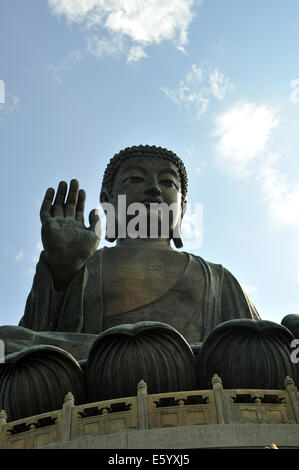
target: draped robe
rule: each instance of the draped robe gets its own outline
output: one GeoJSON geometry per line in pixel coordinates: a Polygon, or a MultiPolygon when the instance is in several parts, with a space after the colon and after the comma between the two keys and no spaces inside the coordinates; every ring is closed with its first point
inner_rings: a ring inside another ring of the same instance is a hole
{"type": "Polygon", "coordinates": [[[222,265],[208,262],[198,256],[187,253],[188,261],[184,270],[173,286],[156,299],[136,309],[105,318],[105,301],[103,297],[102,280],[105,275],[102,260],[104,250],[109,248],[104,247],[93,254],[71,282],[66,290],[61,292],[55,290],[53,279],[46,263],[42,252],[37,266],[32,288],[27,300],[24,314],[19,324],[19,332],[14,331],[17,327],[0,327],[0,334],[11,337],[8,341],[9,353],[30,344],[54,344],[66,349],[79,359],[85,358],[92,343],[101,332],[113,326],[144,321],[158,321],[174,327],[190,344],[201,343],[218,324],[229,320],[241,318],[260,319],[259,314],[234,276],[222,265]]]}

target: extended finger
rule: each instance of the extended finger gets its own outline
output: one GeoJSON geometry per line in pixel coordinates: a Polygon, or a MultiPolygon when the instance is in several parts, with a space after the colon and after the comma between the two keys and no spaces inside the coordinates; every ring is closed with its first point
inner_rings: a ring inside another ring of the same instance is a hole
{"type": "Polygon", "coordinates": [[[79,190],[79,191],[76,209],[76,220],[80,221],[84,226],[84,212],[85,206],[86,194],[84,190],[82,189],[79,190]]]}
{"type": "Polygon", "coordinates": [[[75,217],[76,213],[76,207],[78,198],[79,188],[79,182],[75,179],[73,179],[72,181],[71,179],[69,191],[66,202],[65,209],[64,214],[65,212],[65,216],[68,216],[75,217]]]}
{"type": "Polygon", "coordinates": [[[51,216],[50,211],[50,210],[52,206],[52,202],[54,197],[55,191],[53,188],[48,188],[46,192],[41,206],[40,213],[40,218],[42,223],[43,223],[45,219],[51,216]]]}
{"type": "Polygon", "coordinates": [[[58,186],[58,187],[55,199],[52,210],[54,216],[63,216],[64,214],[64,202],[67,190],[67,184],[65,181],[61,181],[58,186]]]}

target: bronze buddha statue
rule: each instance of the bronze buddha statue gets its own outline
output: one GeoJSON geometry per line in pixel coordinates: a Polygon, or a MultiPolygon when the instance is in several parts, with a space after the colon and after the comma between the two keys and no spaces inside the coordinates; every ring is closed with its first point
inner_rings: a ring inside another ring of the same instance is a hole
{"type": "MultiPolygon", "coordinates": [[[[150,320],[169,324],[177,329],[190,343],[201,342],[217,324],[235,318],[246,318],[259,319],[258,313],[233,275],[220,265],[207,262],[200,257],[171,248],[171,238],[174,224],[179,225],[184,214],[180,211],[170,227],[169,238],[118,238],[115,246],[96,250],[99,240],[95,232],[98,217],[94,210],[90,215],[90,228],[84,227],[84,212],[85,192],[78,189],[78,181],[72,180],[68,194],[66,182],[60,182],[54,202],[54,189],[48,189],[41,209],[43,251],[38,264],[33,286],[28,298],[24,315],[19,325],[34,331],[98,334],[110,327],[122,324],[150,320]]],[[[100,200],[116,205],[119,194],[126,196],[127,207],[133,203],[147,201],[169,204],[185,202],[187,193],[187,176],[183,162],[173,153],[165,149],[147,146],[140,146],[126,149],[113,157],[106,169],[102,185],[100,200]]],[[[173,240],[175,245],[183,246],[180,236],[173,240]]]]}
{"type": "Polygon", "coordinates": [[[137,324],[139,332],[144,321],[145,331],[154,327],[153,322],[165,325],[166,336],[173,329],[194,353],[219,324],[236,320],[261,322],[259,314],[234,276],[221,265],[208,262],[199,256],[175,249],[183,246],[180,227],[184,214],[188,182],[185,167],[181,159],[174,153],[160,147],[150,146],[138,146],[125,149],[111,159],[104,174],[99,202],[114,206],[116,229],[122,216],[117,203],[119,196],[125,196],[125,228],[132,222],[133,213],[127,209],[136,203],[145,205],[145,218],[150,222],[151,204],[177,205],[178,210],[168,215],[169,232],[161,234],[161,216],[159,212],[159,230],[156,237],[150,236],[150,224],[144,237],[136,238],[130,237],[128,231],[123,234],[106,235],[106,239],[112,242],[116,241],[115,246],[97,249],[100,242],[96,228],[99,221],[96,211],[91,211],[89,218],[90,228],[85,228],[84,221],[85,194],[75,179],[71,181],[69,191],[65,182],[60,182],[54,199],[55,192],[52,187],[47,190],[41,209],[43,251],[38,262],[32,288],[27,300],[25,311],[18,327],[8,326],[0,328],[0,338],[4,339],[8,353],[15,353],[33,345],[52,345],[70,353],[78,360],[85,359],[99,336],[111,329],[123,328],[130,332],[137,324]]]}

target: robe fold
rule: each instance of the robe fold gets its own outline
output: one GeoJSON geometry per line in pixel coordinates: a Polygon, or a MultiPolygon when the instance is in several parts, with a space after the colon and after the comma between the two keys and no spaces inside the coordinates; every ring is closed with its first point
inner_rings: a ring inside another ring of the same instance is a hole
{"type": "Polygon", "coordinates": [[[188,261],[185,269],[180,277],[169,290],[156,299],[147,304],[133,310],[105,318],[105,304],[102,291],[102,279],[104,275],[102,263],[103,251],[110,248],[104,247],[93,254],[82,269],[77,274],[65,291],[59,292],[55,290],[53,280],[42,253],[38,262],[32,288],[27,300],[25,311],[19,325],[28,329],[41,332],[64,332],[96,335],[109,328],[117,325],[145,321],[157,321],[171,325],[181,333],[189,343],[195,343],[202,342],[215,327],[222,322],[238,318],[260,319],[259,315],[255,308],[238,282],[230,272],[221,265],[205,261],[200,257],[187,253],[188,261]]]}

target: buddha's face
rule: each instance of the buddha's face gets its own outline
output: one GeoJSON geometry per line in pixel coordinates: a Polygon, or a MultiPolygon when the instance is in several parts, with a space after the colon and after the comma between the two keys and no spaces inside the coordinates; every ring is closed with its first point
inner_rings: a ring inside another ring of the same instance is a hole
{"type": "MultiPolygon", "coordinates": [[[[126,196],[126,210],[133,203],[143,203],[148,215],[152,209],[151,204],[156,203],[160,204],[165,202],[168,206],[177,207],[176,211],[170,213],[169,224],[169,233],[178,224],[181,218],[181,206],[182,202],[181,183],[177,166],[170,161],[157,158],[136,157],[132,157],[127,159],[122,163],[115,176],[113,188],[113,203],[118,213],[117,204],[118,196],[122,195],[126,196]]],[[[127,224],[130,219],[127,215],[127,224]]]]}

